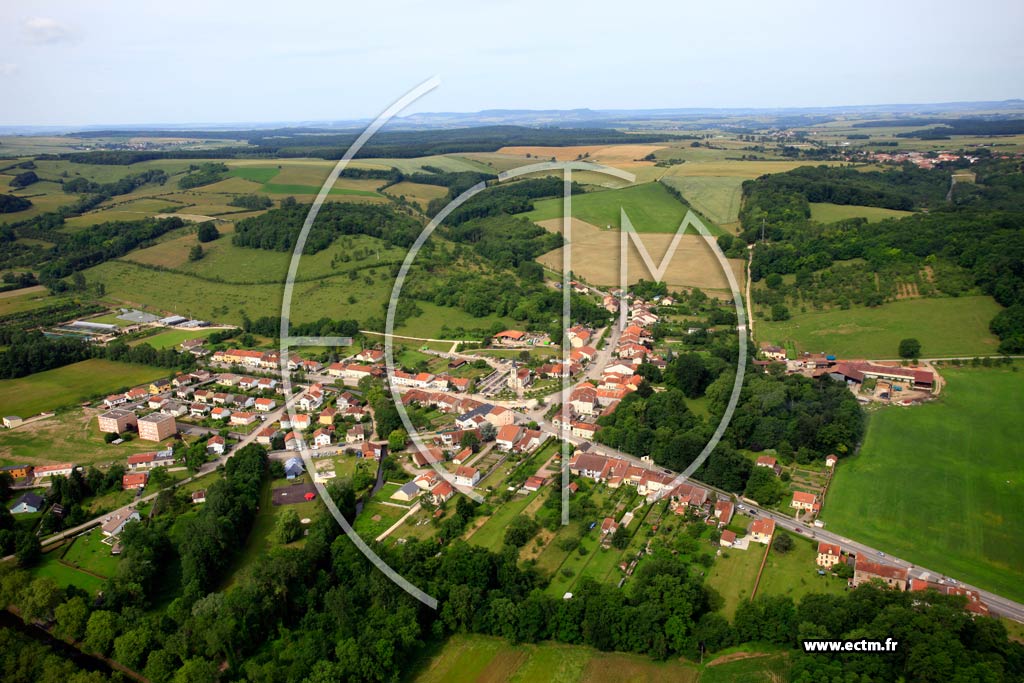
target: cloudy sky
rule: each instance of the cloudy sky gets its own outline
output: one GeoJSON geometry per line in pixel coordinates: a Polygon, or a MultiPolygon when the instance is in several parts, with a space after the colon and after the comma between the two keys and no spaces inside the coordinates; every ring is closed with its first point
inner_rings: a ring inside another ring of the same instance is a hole
{"type": "Polygon", "coordinates": [[[547,108],[774,107],[993,100],[1024,97],[1024,4],[1020,0],[805,2],[692,3],[681,1],[634,3],[481,0],[361,2],[175,0],[171,2],[49,0],[45,2],[0,2],[0,124],[102,124],[335,120],[374,116],[413,85],[437,74],[443,84],[409,111],[473,111],[492,108],[547,108]]]}

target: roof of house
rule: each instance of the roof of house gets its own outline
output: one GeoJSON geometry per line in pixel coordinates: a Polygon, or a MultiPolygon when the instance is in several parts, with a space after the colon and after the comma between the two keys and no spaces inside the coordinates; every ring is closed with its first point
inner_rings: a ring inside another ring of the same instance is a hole
{"type": "Polygon", "coordinates": [[[726,542],[731,543],[735,542],[736,538],[735,532],[728,530],[724,530],[721,535],[721,540],[726,542]]]}
{"type": "Polygon", "coordinates": [[[884,578],[905,581],[908,577],[908,571],[907,569],[885,564],[873,562],[861,558],[858,553],[855,565],[855,570],[861,572],[884,578]]]}
{"type": "Polygon", "coordinates": [[[521,429],[519,426],[512,424],[501,427],[498,431],[496,436],[496,440],[501,441],[514,441],[518,439],[521,429]]]}
{"type": "Polygon", "coordinates": [[[471,479],[475,477],[478,473],[477,469],[467,465],[462,465],[456,470],[455,475],[457,477],[461,477],[471,479]]]}
{"type": "Polygon", "coordinates": [[[836,556],[841,555],[841,547],[837,544],[833,544],[825,542],[819,542],[817,553],[822,554],[836,556]]]}
{"type": "Polygon", "coordinates": [[[147,473],[143,472],[139,473],[129,473],[123,475],[122,482],[123,487],[136,486],[141,484],[144,485],[147,479],[147,473]]]}
{"type": "Polygon", "coordinates": [[[38,510],[43,506],[44,500],[41,496],[30,492],[26,492],[17,499],[14,502],[11,506],[12,508],[24,503],[38,510]]]}
{"type": "Polygon", "coordinates": [[[772,535],[774,532],[775,520],[762,518],[753,521],[748,530],[752,534],[772,535]]]}
{"type": "Polygon", "coordinates": [[[453,487],[446,481],[440,481],[431,491],[433,496],[448,497],[454,493],[453,487]]]}
{"type": "Polygon", "coordinates": [[[805,503],[806,504],[811,504],[815,503],[817,499],[814,494],[798,491],[793,492],[793,502],[805,503]]]}
{"type": "Polygon", "coordinates": [[[518,340],[524,338],[526,333],[521,331],[515,330],[506,330],[494,335],[497,338],[506,338],[518,340]]]}
{"type": "Polygon", "coordinates": [[[762,466],[774,467],[777,463],[776,458],[769,456],[759,456],[756,461],[756,464],[762,466]]]}

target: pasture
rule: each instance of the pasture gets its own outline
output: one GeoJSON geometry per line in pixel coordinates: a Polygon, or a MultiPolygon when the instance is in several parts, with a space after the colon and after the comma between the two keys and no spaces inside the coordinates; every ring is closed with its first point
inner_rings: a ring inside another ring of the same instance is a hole
{"type": "Polygon", "coordinates": [[[852,218],[865,218],[869,222],[876,222],[891,218],[901,218],[912,214],[913,212],[866,206],[850,205],[841,205],[829,203],[811,203],[811,220],[823,223],[832,223],[852,218]]]}
{"type": "Polygon", "coordinates": [[[865,441],[858,455],[840,462],[822,514],[830,530],[854,538],[909,561],[1019,601],[1024,600],[1024,551],[1018,541],[1024,534],[1024,456],[1019,433],[1019,410],[1024,400],[1024,373],[1003,369],[944,369],[947,384],[939,400],[910,408],[888,407],[870,415],[865,441]]]}
{"type": "Polygon", "coordinates": [[[681,660],[660,662],[638,655],[602,652],[586,647],[549,643],[513,645],[500,638],[475,635],[459,635],[449,638],[437,651],[429,652],[414,666],[410,680],[420,683],[469,683],[483,681],[490,683],[517,682],[528,683],[558,683],[630,681],[634,683],[653,683],[666,680],[694,683],[700,678],[697,665],[681,660]]]}
{"type": "MultiPolygon", "coordinates": [[[[606,230],[574,218],[571,229],[572,269],[574,274],[596,285],[617,286],[620,281],[620,231],[606,230]]],[[[729,292],[728,281],[711,249],[701,236],[689,232],[683,235],[673,258],[666,269],[663,280],[671,287],[698,287],[720,293],[729,292]]],[[[638,235],[656,265],[660,263],[675,235],[667,233],[644,233],[638,235]]],[[[628,248],[627,273],[629,282],[652,278],[639,252],[631,242],[628,248]]],[[[561,271],[564,246],[536,258],[539,262],[555,271],[561,271]]],[[[730,260],[738,285],[742,288],[745,275],[743,260],[730,260]]],[[[540,225],[554,232],[562,232],[562,218],[540,221],[540,225]]]]}
{"type": "MultiPolygon", "coordinates": [[[[626,211],[632,225],[638,233],[662,233],[675,234],[687,212],[687,207],[678,201],[659,183],[647,183],[614,190],[590,192],[572,197],[572,217],[599,227],[619,228],[622,209],[626,211]]],[[[563,217],[563,199],[559,197],[536,201],[534,210],[522,215],[537,222],[563,217]]]]}
{"type": "Polygon", "coordinates": [[[16,379],[0,379],[0,414],[27,417],[49,410],[76,404],[95,396],[101,397],[123,387],[129,387],[171,374],[167,369],[95,359],[91,359],[16,379]]]}
{"type": "Polygon", "coordinates": [[[744,178],[735,176],[668,176],[662,181],[678,190],[695,209],[712,221],[718,224],[732,223],[737,221],[741,203],[742,193],[741,189],[744,178]]]}
{"type": "Polygon", "coordinates": [[[989,332],[989,322],[1002,308],[989,296],[966,296],[962,297],[903,299],[873,308],[859,307],[804,313],[793,310],[790,320],[775,322],[758,320],[754,330],[758,339],[786,345],[793,343],[800,352],[828,352],[844,358],[894,359],[898,357],[898,345],[902,338],[914,337],[922,342],[921,356],[925,358],[997,354],[998,339],[989,332]]]}

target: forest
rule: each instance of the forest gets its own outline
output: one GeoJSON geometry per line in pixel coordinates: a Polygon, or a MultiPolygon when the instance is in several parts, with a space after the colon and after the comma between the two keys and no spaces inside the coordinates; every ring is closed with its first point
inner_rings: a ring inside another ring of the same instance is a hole
{"type": "MultiPolygon", "coordinates": [[[[338,202],[329,202],[322,205],[313,226],[309,232],[303,254],[314,254],[330,246],[338,236],[361,234],[379,238],[389,245],[409,247],[423,228],[416,218],[387,205],[362,204],[338,202]]],[[[247,218],[238,222],[232,243],[239,246],[275,251],[287,251],[292,250],[311,206],[299,203],[290,197],[282,201],[281,206],[264,214],[247,218]]]]}
{"type": "MultiPolygon", "coordinates": [[[[751,263],[751,279],[756,282],[773,274],[793,274],[812,283],[812,274],[837,262],[863,258],[872,273],[908,268],[913,272],[926,265],[951,266],[936,284],[938,290],[955,295],[967,289],[961,274],[969,278],[969,285],[977,287],[1006,308],[992,323],[992,331],[1001,338],[1000,352],[1017,353],[1024,349],[1024,327],[1020,323],[1024,306],[1024,192],[1024,175],[1016,164],[995,159],[978,163],[976,185],[956,184],[950,201],[910,216],[871,223],[859,218],[828,225],[811,222],[807,201],[821,201],[821,191],[837,204],[842,197],[856,198],[857,202],[893,203],[891,197],[866,193],[874,180],[840,174],[834,169],[808,167],[744,183],[743,235],[749,244],[759,240],[763,223],[768,241],[756,244],[751,263]]],[[[894,192],[901,192],[907,206],[924,206],[938,184],[935,178],[948,178],[949,170],[935,169],[927,171],[905,167],[881,175],[894,192]]],[[[836,304],[851,293],[834,288],[836,304]]],[[[866,305],[879,305],[885,297],[865,300],[866,305]]]]}

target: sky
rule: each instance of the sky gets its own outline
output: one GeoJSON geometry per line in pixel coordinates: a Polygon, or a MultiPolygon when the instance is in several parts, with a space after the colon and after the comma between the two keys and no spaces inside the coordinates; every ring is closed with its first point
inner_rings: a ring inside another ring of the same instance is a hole
{"type": "Polygon", "coordinates": [[[171,2],[51,0],[0,4],[0,125],[67,125],[324,121],[374,117],[416,84],[437,75],[443,84],[405,112],[474,111],[489,109],[622,109],[700,107],[797,107],[994,100],[1024,97],[1024,4],[1020,0],[804,2],[618,2],[561,3],[556,1],[457,0],[366,2],[175,0],[171,2]]]}

